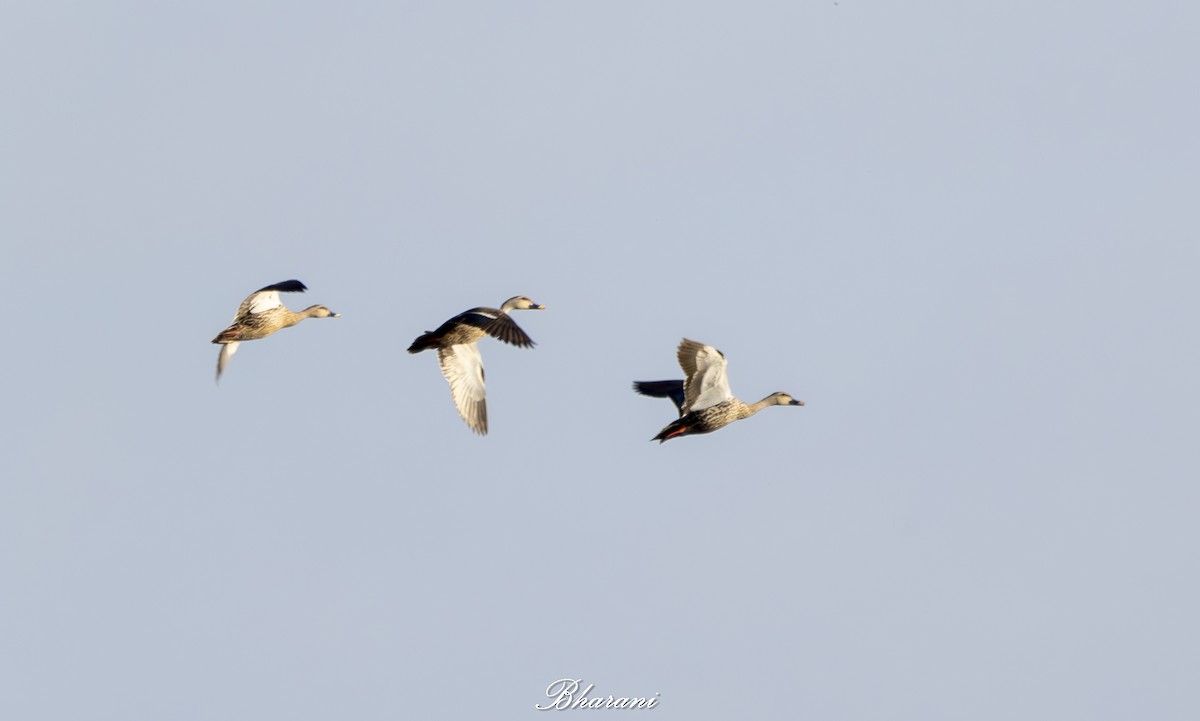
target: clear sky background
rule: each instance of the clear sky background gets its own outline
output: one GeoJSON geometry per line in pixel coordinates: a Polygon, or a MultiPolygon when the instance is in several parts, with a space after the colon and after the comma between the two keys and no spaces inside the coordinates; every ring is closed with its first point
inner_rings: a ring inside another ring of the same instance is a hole
{"type": "Polygon", "coordinates": [[[1187,2],[262,2],[9,2],[0,13],[0,274],[5,302],[4,405],[0,428],[0,718],[93,720],[528,719],[555,678],[581,678],[603,696],[661,696],[654,719],[1156,719],[1197,719],[1200,646],[1198,235],[1200,6],[1187,2]],[[530,351],[483,340],[492,433],[479,439],[458,419],[433,355],[404,353],[412,338],[460,311],[522,293],[548,308],[514,316],[539,345],[530,351]],[[648,442],[675,414],[669,402],[633,395],[630,380],[680,377],[673,350],[685,335],[724,350],[734,392],[747,400],[786,390],[808,405],[771,409],[710,436],[648,442]],[[213,338],[251,290],[293,277],[311,288],[289,305],[324,304],[340,313],[243,346],[217,388],[213,338]]]}

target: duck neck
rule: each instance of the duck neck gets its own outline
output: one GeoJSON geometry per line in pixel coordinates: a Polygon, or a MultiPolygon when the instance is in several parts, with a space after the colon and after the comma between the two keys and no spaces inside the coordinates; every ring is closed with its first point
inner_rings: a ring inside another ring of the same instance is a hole
{"type": "Polygon", "coordinates": [[[775,405],[773,396],[768,396],[752,404],[745,404],[748,411],[747,416],[752,415],[769,406],[775,405]]]}
{"type": "Polygon", "coordinates": [[[285,320],[283,327],[290,327],[295,325],[307,318],[315,317],[317,305],[298,312],[287,309],[285,320]]]}

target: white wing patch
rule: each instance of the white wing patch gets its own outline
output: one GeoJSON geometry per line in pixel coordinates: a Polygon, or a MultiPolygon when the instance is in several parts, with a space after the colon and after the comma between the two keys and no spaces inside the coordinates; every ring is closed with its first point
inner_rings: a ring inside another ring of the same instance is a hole
{"type": "Polygon", "coordinates": [[[687,411],[701,410],[724,402],[733,398],[727,379],[727,363],[721,353],[711,346],[704,346],[694,355],[696,369],[693,375],[687,379],[688,388],[694,396],[693,402],[687,407],[687,411]]]}
{"type": "Polygon", "coordinates": [[[439,362],[443,374],[449,384],[455,406],[462,418],[473,431],[484,436],[487,432],[486,397],[482,359],[477,346],[473,343],[439,348],[439,362]]]}
{"type": "Polygon", "coordinates": [[[251,296],[249,300],[249,313],[254,314],[259,314],[283,306],[278,290],[270,290],[256,293],[251,296]]]}

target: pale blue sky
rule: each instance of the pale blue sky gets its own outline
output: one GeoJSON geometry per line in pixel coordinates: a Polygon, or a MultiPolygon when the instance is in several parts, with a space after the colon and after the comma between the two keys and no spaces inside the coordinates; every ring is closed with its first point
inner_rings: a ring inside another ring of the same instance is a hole
{"type": "Polygon", "coordinates": [[[655,719],[945,719],[1196,719],[1200,644],[1197,327],[1200,11],[1194,3],[1035,2],[284,3],[13,2],[0,11],[0,275],[8,304],[0,511],[0,718],[91,720],[530,718],[552,680],[581,677],[602,695],[661,695],[655,719]],[[433,356],[404,353],[414,336],[462,310],[521,293],[548,307],[517,319],[539,346],[531,352],[484,340],[491,434],[479,439],[458,420],[433,356]],[[808,405],[772,409],[714,435],[650,444],[674,409],[629,391],[630,380],[679,377],[673,348],[686,335],[724,350],[734,392],[748,399],[786,390],[808,405]],[[291,306],[322,303],[340,313],[243,346],[217,388],[213,338],[249,291],[291,277],[310,286],[291,306]]]}

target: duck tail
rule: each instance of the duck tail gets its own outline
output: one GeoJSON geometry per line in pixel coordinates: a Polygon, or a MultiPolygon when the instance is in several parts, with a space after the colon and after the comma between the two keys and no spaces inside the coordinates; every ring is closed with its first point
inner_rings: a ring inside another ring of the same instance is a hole
{"type": "Polygon", "coordinates": [[[234,343],[240,340],[239,329],[235,326],[230,326],[217,335],[212,341],[213,344],[225,344],[234,343]]]}
{"type": "Polygon", "coordinates": [[[428,349],[437,347],[440,340],[440,338],[431,331],[427,331],[416,339],[413,342],[407,350],[410,354],[415,354],[428,349]]]}
{"type": "Polygon", "coordinates": [[[657,440],[660,444],[672,438],[687,434],[690,429],[690,425],[681,419],[673,422],[661,430],[652,440],[657,440]]]}

